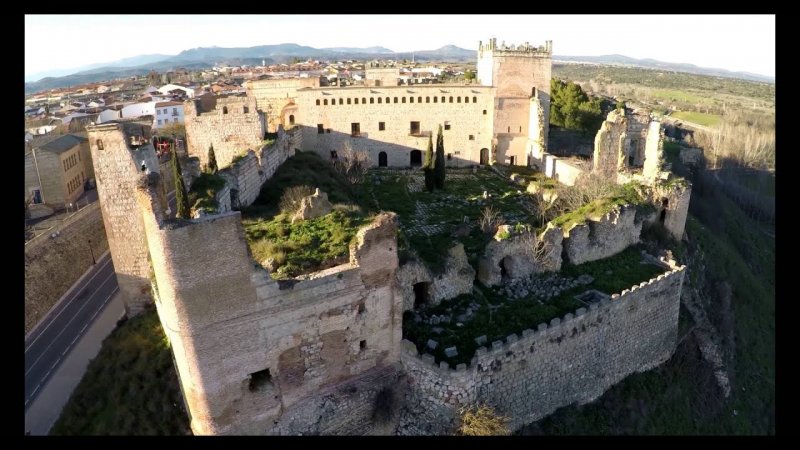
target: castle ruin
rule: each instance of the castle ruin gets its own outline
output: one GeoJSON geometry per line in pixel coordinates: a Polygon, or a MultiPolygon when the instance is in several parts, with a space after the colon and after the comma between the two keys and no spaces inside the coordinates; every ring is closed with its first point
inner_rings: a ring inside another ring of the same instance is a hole
{"type": "MultiPolygon", "coordinates": [[[[549,225],[539,238],[548,257],[535,263],[525,260],[524,239],[511,229],[489,243],[476,269],[469,264],[462,245],[450,249],[446,272],[436,274],[419,262],[399,263],[395,213],[382,213],[358,232],[347,263],[287,280],[276,280],[253,259],[246,243],[240,212],[226,210],[192,219],[172,219],[164,195],[166,188],[145,126],[119,122],[87,127],[111,254],[130,315],[153,303],[169,341],[194,434],[451,434],[461,406],[488,403],[510,418],[514,429],[572,403],[588,403],[631,373],[647,370],[668,360],[677,346],[678,312],[685,267],[663,260],[663,273],[593,304],[479,347],[469,362],[451,367],[402,338],[403,312],[414,309],[416,286],[425,284],[433,304],[471,291],[475,279],[487,286],[504,282],[501,270],[513,278],[608,257],[639,241],[643,223],[661,220],[674,235],[682,235],[691,187],[663,181],[659,124],[612,112],[596,138],[594,170],[626,179],[639,176],[653,184],[662,209],[645,218],[624,207],[567,230],[549,225]],[[624,173],[626,168],[641,166],[643,174],[624,173]]],[[[331,160],[345,144],[368,153],[372,166],[414,166],[434,129],[443,123],[450,165],[461,166],[500,163],[515,165],[547,165],[551,42],[539,47],[497,45],[494,39],[479,48],[477,85],[388,86],[394,75],[385,71],[372,78],[368,87],[322,88],[307,80],[265,80],[249,82],[247,97],[220,99],[213,111],[187,108],[188,153],[202,159],[212,143],[231,194],[239,206],[249,205],[278,166],[298,149],[314,151],[331,160]],[[265,130],[278,132],[275,144],[261,146],[265,130]]],[[[562,173],[558,162],[551,158],[551,176],[562,173]]],[[[573,179],[587,172],[578,167],[573,179]]]]}

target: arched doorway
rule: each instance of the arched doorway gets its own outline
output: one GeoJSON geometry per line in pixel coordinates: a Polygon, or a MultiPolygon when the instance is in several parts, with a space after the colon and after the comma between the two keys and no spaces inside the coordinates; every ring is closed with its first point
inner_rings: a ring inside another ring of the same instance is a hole
{"type": "Polygon", "coordinates": [[[387,162],[387,156],[386,152],[381,151],[378,156],[379,156],[379,161],[378,163],[379,167],[387,167],[388,163],[387,162]]]}
{"type": "Polygon", "coordinates": [[[289,122],[290,126],[293,126],[295,123],[295,119],[294,115],[289,115],[289,122]]]}
{"type": "Polygon", "coordinates": [[[489,152],[487,148],[482,148],[480,151],[480,165],[488,165],[489,161],[489,152]]]}
{"type": "Polygon", "coordinates": [[[422,165],[422,154],[420,150],[412,150],[410,154],[410,165],[413,167],[418,167],[422,165]]]}

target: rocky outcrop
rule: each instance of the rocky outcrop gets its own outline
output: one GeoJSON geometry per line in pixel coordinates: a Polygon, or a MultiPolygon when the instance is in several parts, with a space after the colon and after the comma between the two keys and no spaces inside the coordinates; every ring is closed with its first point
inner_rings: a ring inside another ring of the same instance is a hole
{"type": "Polygon", "coordinates": [[[321,191],[317,188],[314,194],[302,199],[299,209],[292,218],[292,223],[299,221],[321,217],[331,212],[332,206],[328,199],[327,194],[321,191]]]}

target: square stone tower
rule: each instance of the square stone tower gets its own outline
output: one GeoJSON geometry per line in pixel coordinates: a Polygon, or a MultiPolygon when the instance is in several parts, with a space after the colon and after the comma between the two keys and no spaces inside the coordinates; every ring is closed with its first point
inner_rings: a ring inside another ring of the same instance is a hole
{"type": "Polygon", "coordinates": [[[151,126],[133,121],[107,123],[87,127],[101,209],[110,251],[128,317],[138,315],[146,305],[153,303],[151,290],[149,253],[141,214],[135,194],[137,183],[142,172],[158,172],[159,163],[151,142],[151,126]]]}
{"type": "Polygon", "coordinates": [[[496,87],[495,105],[493,121],[494,137],[494,157],[497,162],[519,165],[526,165],[530,150],[529,138],[544,142],[541,146],[546,146],[549,124],[550,87],[552,63],[552,41],[546,41],[544,46],[535,47],[526,42],[520,45],[497,44],[493,37],[486,44],[479,42],[477,67],[478,71],[478,81],[483,85],[496,87]],[[533,111],[537,117],[531,118],[532,110],[532,99],[538,100],[541,111],[533,111]]]}

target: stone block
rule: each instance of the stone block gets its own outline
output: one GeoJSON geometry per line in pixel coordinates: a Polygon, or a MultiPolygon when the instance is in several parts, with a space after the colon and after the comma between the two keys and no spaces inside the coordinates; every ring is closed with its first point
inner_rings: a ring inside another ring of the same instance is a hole
{"type": "Polygon", "coordinates": [[[443,370],[449,370],[449,365],[447,362],[443,361],[442,360],[439,364],[439,368],[443,370]]]}
{"type": "Polygon", "coordinates": [[[481,346],[487,343],[487,337],[485,334],[474,339],[477,345],[481,346]]]}
{"type": "Polygon", "coordinates": [[[523,338],[526,338],[533,335],[535,333],[534,330],[529,329],[525,329],[522,333],[523,338]]]}
{"type": "Polygon", "coordinates": [[[435,357],[432,355],[426,353],[422,355],[422,360],[427,363],[433,365],[435,362],[435,357]]]}
{"type": "Polygon", "coordinates": [[[419,353],[418,352],[415,344],[407,339],[403,339],[401,343],[401,347],[403,351],[410,355],[415,356],[419,353]]]}
{"type": "Polygon", "coordinates": [[[461,363],[456,366],[456,370],[459,372],[465,372],[467,368],[467,366],[465,363],[461,363]]]}
{"type": "Polygon", "coordinates": [[[445,354],[448,358],[451,358],[457,356],[458,354],[457,348],[454,346],[450,347],[449,347],[444,350],[445,354]]]}
{"type": "Polygon", "coordinates": [[[503,342],[499,340],[497,340],[492,342],[492,351],[502,349],[503,345],[503,342]]]}
{"type": "Polygon", "coordinates": [[[516,334],[512,334],[508,336],[507,335],[506,342],[510,344],[518,341],[518,337],[516,334]]]}
{"type": "Polygon", "coordinates": [[[582,315],[586,314],[587,311],[586,308],[579,308],[576,312],[576,317],[582,316],[582,315]]]}
{"type": "Polygon", "coordinates": [[[553,327],[558,325],[561,323],[561,319],[559,318],[553,318],[550,322],[550,326],[553,327]]]}
{"type": "Polygon", "coordinates": [[[429,339],[426,344],[426,347],[432,350],[434,350],[437,348],[438,344],[438,342],[434,340],[430,339],[429,339]]]}

